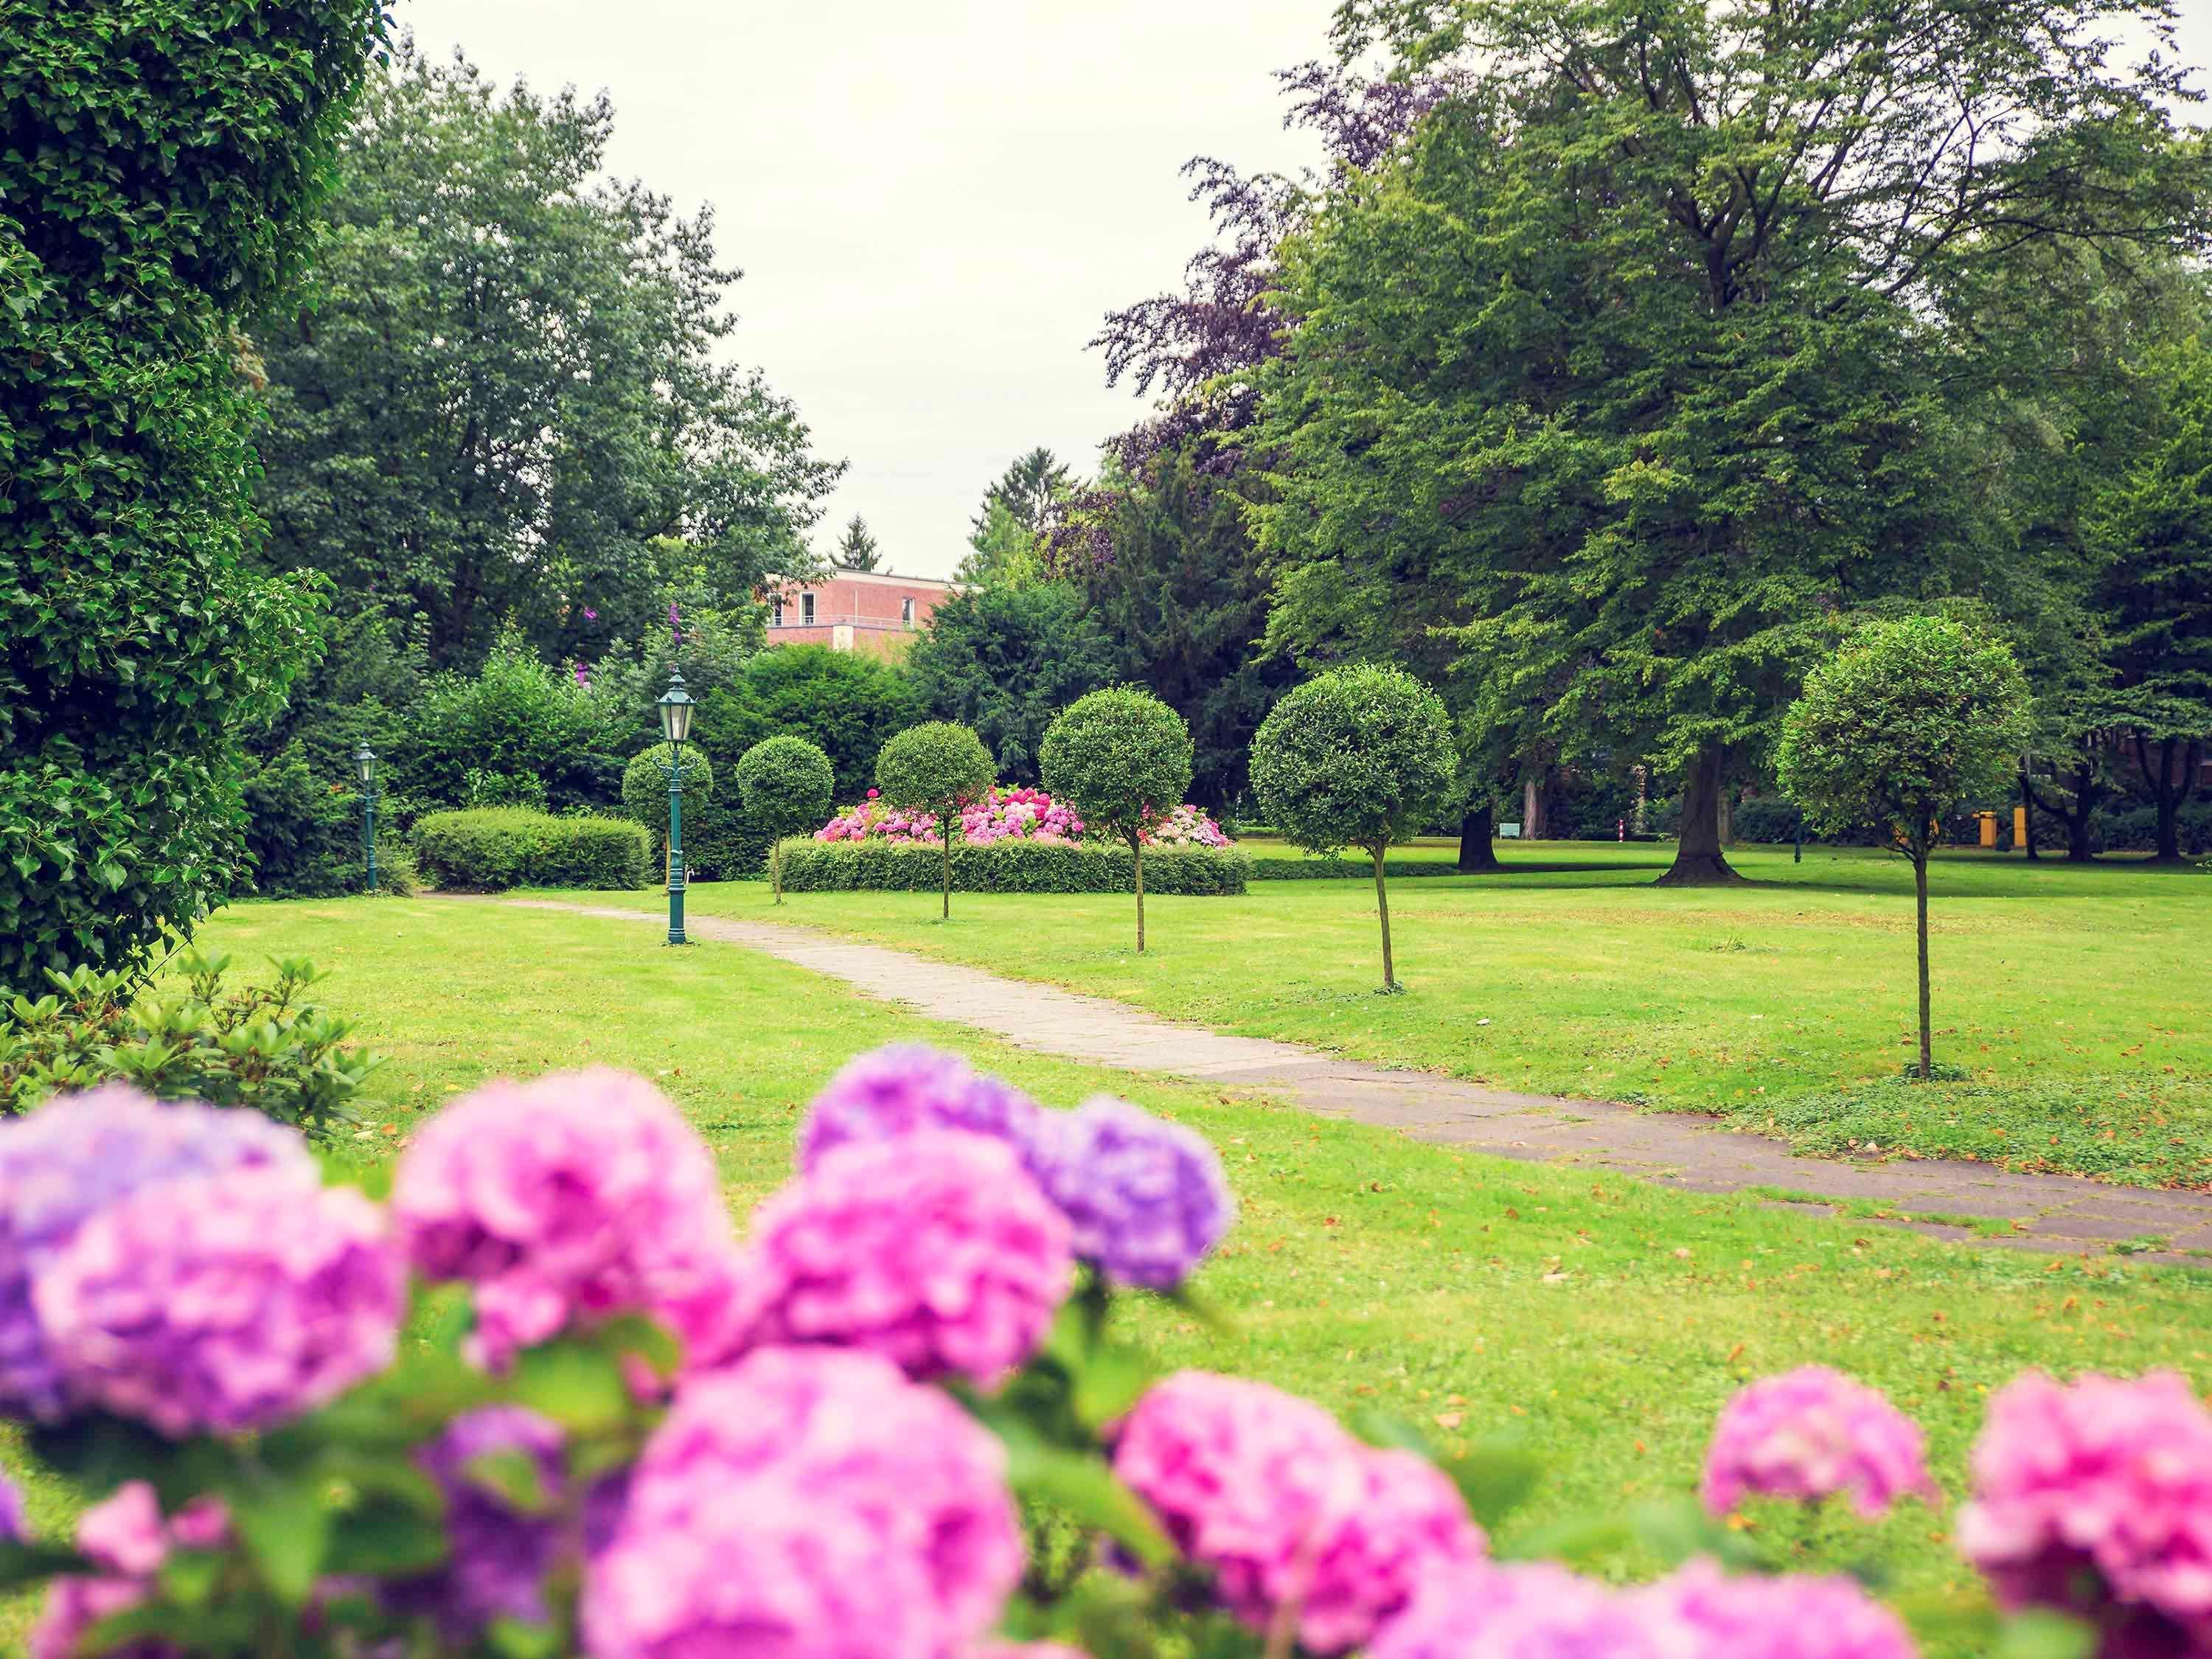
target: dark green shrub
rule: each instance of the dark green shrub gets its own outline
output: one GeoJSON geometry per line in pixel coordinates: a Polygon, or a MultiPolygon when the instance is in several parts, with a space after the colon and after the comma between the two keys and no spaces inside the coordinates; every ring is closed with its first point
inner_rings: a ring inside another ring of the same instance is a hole
{"type": "Polygon", "coordinates": [[[265,897],[324,896],[358,890],[364,878],[362,805],[359,793],[324,784],[312,775],[306,757],[294,745],[265,762],[246,761],[243,775],[243,794],[247,811],[246,844],[252,868],[250,891],[265,897]]]}
{"type": "MultiPolygon", "coordinates": [[[[960,844],[951,850],[951,886],[964,891],[1050,893],[1133,893],[1135,860],[1125,846],[1010,839],[987,845],[960,844]]],[[[784,841],[778,852],[787,891],[873,890],[925,891],[939,887],[943,875],[939,848],[880,841],[825,842],[805,837],[784,841]]],[[[1250,860],[1235,848],[1152,848],[1146,856],[1146,884],[1155,894],[1212,896],[1243,894],[1250,872],[1250,860]]]]}
{"type": "MultiPolygon", "coordinates": [[[[1248,855],[1250,880],[1370,879],[1373,873],[1371,864],[1346,859],[1248,855]]],[[[1461,873],[1454,861],[1447,859],[1385,859],[1385,874],[1390,878],[1452,876],[1461,873]]]]}
{"type": "Polygon", "coordinates": [[[624,819],[586,815],[559,817],[521,808],[498,808],[425,814],[416,821],[410,842],[423,875],[441,888],[495,891],[520,885],[617,890],[645,887],[651,870],[651,842],[643,826],[624,819]]]}
{"type": "Polygon", "coordinates": [[[238,319],[295,276],[307,248],[306,224],[349,96],[385,25],[377,0],[280,0],[214,10],[181,0],[0,7],[0,986],[33,987],[46,969],[126,963],[244,883],[238,731],[272,714],[313,645],[313,589],[252,566],[254,393],[239,361],[238,319]]]}
{"type": "MultiPolygon", "coordinates": [[[[696,742],[686,744],[683,765],[683,839],[687,874],[691,878],[737,878],[764,869],[772,838],[749,820],[730,790],[718,786],[716,765],[696,742]]],[[[668,745],[662,742],[635,756],[624,770],[621,795],[623,815],[646,826],[655,865],[665,866],[668,821],[668,745]]]]}
{"type": "Polygon", "coordinates": [[[952,886],[949,858],[958,835],[960,810],[987,794],[995,781],[991,757],[974,732],[967,728],[939,720],[912,727],[886,742],[878,760],[876,776],[883,797],[894,806],[933,811],[939,822],[944,918],[949,920],[949,897],[952,886]]]}
{"type": "MultiPolygon", "coordinates": [[[[801,738],[787,736],[767,739],[747,750],[739,762],[736,775],[743,809],[750,823],[781,839],[822,824],[828,817],[833,798],[834,772],[829,758],[819,747],[801,738]]],[[[779,860],[771,854],[771,872],[775,902],[782,902],[779,860]]]]}
{"type": "Polygon", "coordinates": [[[1143,833],[1182,802],[1191,781],[1194,750],[1188,731],[1180,714],[1152,694],[1127,687],[1092,691],[1073,703],[1054,720],[1042,744],[1042,763],[1046,791],[1072,803],[1091,833],[1116,836],[1132,850],[1136,906],[1136,945],[1140,954],[1145,947],[1143,833]]]}
{"type": "Polygon", "coordinates": [[[917,693],[933,715],[974,728],[991,752],[1000,781],[1023,785],[1039,782],[1042,744],[1055,713],[1082,696],[1114,682],[1114,643],[1087,609],[1084,592],[1068,582],[1044,581],[1012,586],[986,586],[955,594],[937,607],[904,665],[917,693]]]}
{"type": "Polygon", "coordinates": [[[349,1104],[378,1061],[363,1050],[344,1045],[351,1024],[320,1009],[304,994],[320,977],[304,959],[276,960],[274,982],[224,992],[230,957],[188,952],[176,961],[184,994],[143,991],[135,975],[85,968],[47,975],[52,988],[38,999],[18,996],[0,1014],[0,1114],[21,1114],[54,1093],[120,1079],[162,1099],[191,1099],[252,1109],[321,1138],[361,1120],[349,1104]]]}
{"type": "Polygon", "coordinates": [[[1328,855],[1345,847],[1359,847],[1370,856],[1382,930],[1384,991],[1395,991],[1387,898],[1386,852],[1453,792],[1458,767],[1450,719],[1440,698],[1419,680],[1395,668],[1364,665],[1325,672],[1288,693],[1273,708],[1255,737],[1251,763],[1253,785],[1262,809],[1285,839],[1310,851],[1328,855]]]}
{"type": "Polygon", "coordinates": [[[877,760],[885,741],[925,718],[921,705],[907,675],[897,666],[862,654],[817,646],[787,646],[763,651],[747,663],[741,682],[729,689],[696,691],[700,702],[693,738],[728,769],[754,744],[777,735],[798,736],[813,743],[830,757],[836,775],[835,799],[857,800],[875,780],[877,760]]]}

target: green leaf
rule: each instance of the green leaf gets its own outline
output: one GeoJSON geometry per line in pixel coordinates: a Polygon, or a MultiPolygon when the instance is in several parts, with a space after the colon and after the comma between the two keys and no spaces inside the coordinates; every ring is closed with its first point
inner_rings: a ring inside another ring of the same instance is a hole
{"type": "Polygon", "coordinates": [[[467,1462],[461,1471],[467,1480],[496,1498],[508,1509],[525,1516],[544,1515],[554,1502],[538,1460],[520,1449],[506,1449],[485,1453],[467,1462]]]}
{"type": "Polygon", "coordinates": [[[1009,1455],[1009,1486],[1020,1496],[1057,1508],[1079,1524],[1107,1534],[1148,1566],[1160,1566],[1176,1559],[1175,1548],[1146,1506],[1095,1457],[1046,1444],[1027,1434],[1003,1435],[1009,1455]]]}
{"type": "Polygon", "coordinates": [[[259,1478],[234,1483],[227,1495],[234,1526],[272,1593],[294,1607],[304,1603],[325,1571],[335,1518],[318,1479],[304,1473],[279,1477],[263,1471],[259,1478]]]}
{"type": "Polygon", "coordinates": [[[514,1401],[540,1413],[574,1435],[594,1436],[620,1427],[629,1413],[632,1400],[617,1356],[569,1339],[526,1350],[516,1360],[509,1389],[514,1401]]]}

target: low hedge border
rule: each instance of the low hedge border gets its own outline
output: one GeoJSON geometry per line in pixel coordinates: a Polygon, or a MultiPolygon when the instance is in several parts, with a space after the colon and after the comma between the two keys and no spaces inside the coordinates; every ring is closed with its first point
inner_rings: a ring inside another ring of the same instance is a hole
{"type": "MultiPolygon", "coordinates": [[[[1372,864],[1364,860],[1282,857],[1249,858],[1249,878],[1255,881],[1353,878],[1373,879],[1372,864]]],[[[1385,860],[1385,875],[1389,879],[1461,874],[1455,861],[1450,860],[1385,860]]]]}
{"type": "Polygon", "coordinates": [[[650,838],[644,826],[624,819],[592,816],[556,816],[526,808],[507,807],[427,813],[417,818],[410,836],[421,873],[441,888],[495,891],[515,886],[556,886],[605,890],[643,888],[652,870],[650,838]]]}
{"type": "MultiPolygon", "coordinates": [[[[951,859],[951,884],[957,891],[1086,893],[1133,892],[1133,860],[1126,846],[1010,840],[983,845],[954,844],[951,859]]],[[[938,890],[940,880],[940,850],[933,846],[901,846],[881,841],[826,842],[799,836],[782,842],[783,884],[787,892],[844,890],[938,890]]],[[[1147,895],[1223,896],[1243,894],[1253,861],[1235,849],[1180,848],[1149,849],[1144,860],[1147,895]]]]}

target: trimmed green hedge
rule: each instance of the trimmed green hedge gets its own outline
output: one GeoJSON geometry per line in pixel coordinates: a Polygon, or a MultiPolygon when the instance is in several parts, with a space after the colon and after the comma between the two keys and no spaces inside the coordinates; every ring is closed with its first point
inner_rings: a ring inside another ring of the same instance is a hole
{"type": "MultiPolygon", "coordinates": [[[[1249,860],[1250,880],[1279,880],[1355,878],[1373,880],[1372,865],[1367,860],[1340,858],[1255,857],[1249,860]]],[[[1385,859],[1385,875],[1389,880],[1409,877],[1448,876],[1462,873],[1452,859],[1414,860],[1385,859]]]]}
{"type": "Polygon", "coordinates": [[[650,837],[643,826],[623,819],[589,816],[559,817],[524,808],[509,807],[428,813],[415,821],[412,845],[423,876],[442,888],[496,890],[520,885],[615,889],[644,888],[652,871],[650,837]]]}
{"type": "MultiPolygon", "coordinates": [[[[1010,839],[981,847],[956,842],[951,854],[951,885],[957,890],[1052,893],[1133,892],[1133,859],[1127,846],[1059,843],[1010,839]]],[[[880,841],[826,842],[799,836],[781,844],[785,890],[936,890],[940,882],[940,849],[933,846],[900,846],[880,841]]],[[[1252,860],[1233,848],[1148,848],[1145,866],[1147,894],[1218,896],[1244,893],[1252,860]]]]}

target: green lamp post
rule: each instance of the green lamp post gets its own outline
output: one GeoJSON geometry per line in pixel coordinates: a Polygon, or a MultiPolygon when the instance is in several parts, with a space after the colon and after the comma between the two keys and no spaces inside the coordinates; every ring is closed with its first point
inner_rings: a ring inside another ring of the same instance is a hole
{"type": "Polygon", "coordinates": [[[672,748],[672,763],[669,769],[670,827],[668,848],[668,874],[669,922],[667,941],[672,945],[686,944],[684,925],[685,873],[681,840],[681,773],[683,746],[689,737],[695,702],[685,690],[680,670],[672,670],[669,689],[657,702],[664,736],[672,748]]]}
{"type": "Polygon", "coordinates": [[[358,745],[354,757],[361,784],[363,809],[363,844],[366,863],[366,889],[370,893],[376,891],[376,875],[374,836],[374,811],[376,798],[374,785],[377,758],[364,740],[358,745]]]}

